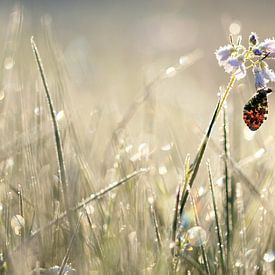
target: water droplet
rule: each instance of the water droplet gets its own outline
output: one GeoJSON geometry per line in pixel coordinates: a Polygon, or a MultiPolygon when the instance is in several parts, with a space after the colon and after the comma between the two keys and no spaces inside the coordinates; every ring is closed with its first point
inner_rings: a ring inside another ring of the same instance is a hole
{"type": "Polygon", "coordinates": [[[121,159],[121,155],[120,154],[116,154],[115,156],[115,160],[119,161],[121,159]]]}
{"type": "Polygon", "coordinates": [[[165,165],[160,165],[158,169],[160,175],[164,175],[167,174],[167,169],[165,165]]]}
{"type": "Polygon", "coordinates": [[[147,143],[143,143],[139,145],[138,150],[139,155],[139,159],[144,158],[146,159],[144,160],[148,160],[149,156],[149,145],[147,143]]]}
{"type": "Polygon", "coordinates": [[[270,263],[274,261],[275,259],[275,251],[269,250],[271,251],[268,251],[265,253],[263,258],[265,262],[270,263]]]}
{"type": "Polygon", "coordinates": [[[140,159],[140,154],[138,153],[135,154],[130,157],[130,160],[133,162],[135,162],[140,159]]]}
{"type": "Polygon", "coordinates": [[[199,226],[197,226],[190,228],[187,232],[189,241],[192,246],[200,246],[206,243],[207,239],[207,235],[206,232],[203,228],[199,226]]]}
{"type": "Polygon", "coordinates": [[[173,77],[176,73],[176,68],[174,67],[171,67],[167,68],[165,72],[168,77],[173,77]]]}
{"type": "Polygon", "coordinates": [[[181,56],[179,59],[179,63],[180,65],[184,65],[188,63],[188,57],[186,56],[181,56]]]}
{"type": "Polygon", "coordinates": [[[92,229],[96,229],[97,227],[97,225],[93,223],[92,225],[92,229]]]}
{"type": "Polygon", "coordinates": [[[11,226],[16,236],[17,235],[21,235],[21,231],[24,227],[25,226],[25,222],[24,218],[20,215],[16,215],[11,218],[11,226]]]}
{"type": "Polygon", "coordinates": [[[63,119],[65,115],[64,110],[59,111],[56,115],[56,120],[59,121],[63,119]]]}
{"type": "Polygon", "coordinates": [[[264,155],[265,151],[265,150],[266,149],[262,148],[258,150],[254,155],[255,158],[260,158],[264,155]]]}
{"type": "Polygon", "coordinates": [[[202,186],[200,186],[198,190],[198,196],[200,197],[204,195],[205,193],[206,195],[206,189],[202,186]]]}
{"type": "Polygon", "coordinates": [[[198,262],[201,264],[205,263],[204,262],[203,257],[200,255],[198,258],[198,262]]]}
{"type": "Polygon", "coordinates": [[[42,110],[43,109],[39,107],[35,107],[34,112],[35,115],[38,116],[41,114],[42,110]]]}
{"type": "Polygon", "coordinates": [[[168,151],[172,149],[173,145],[173,143],[170,143],[163,145],[161,148],[162,151],[168,151]]]}
{"type": "Polygon", "coordinates": [[[132,150],[133,146],[131,143],[130,145],[126,146],[125,149],[126,153],[128,153],[132,150]]]}
{"type": "Polygon", "coordinates": [[[151,195],[149,198],[148,196],[148,200],[149,204],[153,204],[154,203],[154,199],[151,195]]]}
{"type": "Polygon", "coordinates": [[[223,186],[224,182],[224,177],[221,177],[217,179],[215,183],[216,185],[220,187],[223,186]]]}
{"type": "Polygon", "coordinates": [[[13,67],[15,63],[13,58],[11,56],[7,56],[4,61],[4,66],[6,70],[11,70],[13,67]]]}
{"type": "Polygon", "coordinates": [[[190,212],[186,212],[182,215],[181,222],[181,227],[186,228],[188,228],[189,227],[193,217],[192,218],[192,214],[190,212]]]}
{"type": "Polygon", "coordinates": [[[6,164],[6,169],[12,168],[14,165],[14,159],[11,157],[7,159],[6,164]]]}
{"type": "Polygon", "coordinates": [[[238,259],[235,263],[235,266],[238,267],[242,267],[243,265],[241,261],[239,260],[238,259]]]}

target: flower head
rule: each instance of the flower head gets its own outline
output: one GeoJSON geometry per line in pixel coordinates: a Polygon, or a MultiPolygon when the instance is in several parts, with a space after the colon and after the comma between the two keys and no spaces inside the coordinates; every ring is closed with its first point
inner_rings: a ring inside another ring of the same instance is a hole
{"type": "Polygon", "coordinates": [[[247,68],[252,68],[252,71],[255,77],[255,85],[257,89],[266,87],[268,82],[275,82],[275,74],[272,70],[268,68],[268,64],[262,60],[266,59],[275,58],[275,39],[267,39],[260,43],[256,33],[251,32],[249,39],[249,47],[245,48],[241,43],[241,38],[239,37],[237,44],[232,42],[225,46],[219,48],[215,53],[219,66],[223,67],[226,73],[233,74],[237,80],[239,80],[245,77],[247,73],[247,68]]]}

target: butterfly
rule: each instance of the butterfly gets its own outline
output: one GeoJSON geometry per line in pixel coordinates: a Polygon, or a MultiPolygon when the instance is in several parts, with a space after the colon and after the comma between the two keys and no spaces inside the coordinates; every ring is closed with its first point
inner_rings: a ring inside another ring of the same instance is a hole
{"type": "Polygon", "coordinates": [[[273,91],[269,88],[264,87],[266,88],[261,88],[257,90],[256,94],[246,103],[243,109],[243,119],[246,124],[249,128],[250,130],[255,131],[258,129],[267,118],[268,114],[268,105],[267,94],[271,93],[273,91]]]}

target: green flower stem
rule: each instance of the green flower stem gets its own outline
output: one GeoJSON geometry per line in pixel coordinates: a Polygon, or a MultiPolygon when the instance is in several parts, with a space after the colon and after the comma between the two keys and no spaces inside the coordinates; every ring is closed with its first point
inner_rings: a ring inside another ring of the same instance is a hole
{"type": "MultiPolygon", "coordinates": [[[[186,179],[185,186],[189,186],[190,188],[191,189],[199,169],[200,164],[204,155],[206,147],[208,143],[212,130],[219,115],[228,96],[230,91],[233,87],[236,81],[236,78],[234,74],[232,74],[230,80],[224,93],[219,100],[214,112],[207,130],[205,135],[202,140],[202,141],[195,158],[188,170],[188,177],[186,177],[186,179]]],[[[183,193],[183,194],[180,201],[180,216],[182,216],[184,208],[188,198],[189,194],[189,189],[186,189],[183,193]]]]}

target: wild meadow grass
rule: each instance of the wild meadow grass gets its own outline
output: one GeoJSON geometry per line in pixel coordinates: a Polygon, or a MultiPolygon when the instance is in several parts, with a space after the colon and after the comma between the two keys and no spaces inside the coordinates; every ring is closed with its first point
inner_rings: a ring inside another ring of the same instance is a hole
{"type": "Polygon", "coordinates": [[[239,107],[244,103],[236,96],[238,75],[233,69],[226,84],[213,93],[218,93],[217,103],[212,102],[213,110],[209,117],[209,124],[204,125],[205,131],[200,129],[193,117],[186,111],[183,122],[175,111],[156,104],[159,86],[179,74],[183,74],[202,57],[202,51],[196,50],[158,73],[155,78],[144,86],[144,91],[121,112],[120,119],[110,124],[111,115],[107,116],[104,109],[95,110],[85,123],[76,110],[76,104],[70,95],[71,84],[61,50],[50,26],[43,23],[43,35],[32,36],[24,33],[23,14],[18,5],[13,12],[8,26],[7,41],[2,52],[2,63],[0,77],[2,88],[0,104],[0,131],[1,135],[0,160],[0,274],[275,274],[275,250],[274,229],[275,219],[273,138],[262,138],[260,130],[254,133],[247,128],[245,132],[247,139],[241,139],[243,132],[233,127],[237,125],[245,126],[238,112],[230,112],[230,106],[239,107]],[[28,64],[26,70],[26,58],[19,54],[19,43],[24,43],[28,64]],[[187,141],[189,135],[197,148],[187,141]],[[248,146],[253,138],[256,140],[252,148],[248,146]],[[240,138],[236,147],[236,139],[240,138]],[[93,135],[89,130],[91,125],[93,135]]]}

